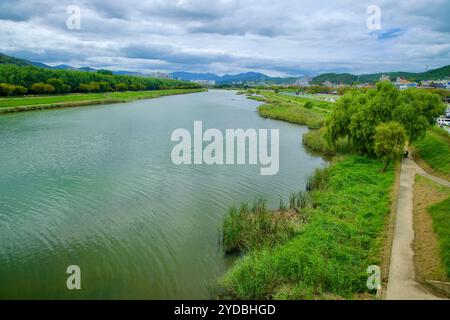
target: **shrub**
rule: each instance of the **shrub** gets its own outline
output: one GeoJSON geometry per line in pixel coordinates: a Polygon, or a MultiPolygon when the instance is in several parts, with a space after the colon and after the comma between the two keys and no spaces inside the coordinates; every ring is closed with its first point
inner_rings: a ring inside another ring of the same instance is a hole
{"type": "Polygon", "coordinates": [[[311,101],[307,101],[304,105],[304,107],[308,109],[312,109],[314,107],[314,103],[311,101]]]}
{"type": "Polygon", "coordinates": [[[125,83],[118,83],[115,87],[117,91],[127,91],[128,89],[128,85],[125,83]]]}
{"type": "Polygon", "coordinates": [[[396,122],[390,122],[388,123],[382,123],[376,127],[375,132],[375,144],[374,149],[377,156],[385,162],[385,166],[382,170],[385,171],[389,162],[397,159],[401,157],[405,143],[406,139],[406,134],[403,126],[396,122]]]}
{"type": "Polygon", "coordinates": [[[83,84],[80,84],[78,89],[81,93],[82,92],[88,93],[91,92],[92,87],[88,84],[86,84],[82,83],[83,84]]]}
{"type": "Polygon", "coordinates": [[[43,83],[36,83],[32,85],[31,89],[34,93],[39,94],[49,94],[54,92],[55,90],[55,89],[52,85],[43,83]]]}
{"type": "Polygon", "coordinates": [[[13,92],[12,90],[13,95],[25,95],[27,92],[28,91],[27,88],[24,87],[19,85],[15,85],[14,87],[13,85],[13,92]]]}
{"type": "Polygon", "coordinates": [[[9,84],[4,83],[0,83],[0,95],[3,96],[8,96],[12,94],[13,90],[13,86],[9,84]]]}

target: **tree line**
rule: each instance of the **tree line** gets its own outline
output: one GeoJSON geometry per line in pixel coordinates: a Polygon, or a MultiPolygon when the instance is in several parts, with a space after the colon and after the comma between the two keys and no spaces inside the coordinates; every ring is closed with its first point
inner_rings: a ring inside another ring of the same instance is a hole
{"type": "Polygon", "coordinates": [[[197,84],[183,81],[168,79],[161,79],[144,77],[120,75],[113,75],[112,72],[105,70],[100,70],[96,72],[88,72],[69,70],[56,70],[33,67],[34,66],[20,66],[9,64],[2,64],[0,67],[0,96],[7,96],[33,94],[59,94],[80,92],[85,93],[94,92],[154,90],[196,88],[201,87],[197,84]]]}

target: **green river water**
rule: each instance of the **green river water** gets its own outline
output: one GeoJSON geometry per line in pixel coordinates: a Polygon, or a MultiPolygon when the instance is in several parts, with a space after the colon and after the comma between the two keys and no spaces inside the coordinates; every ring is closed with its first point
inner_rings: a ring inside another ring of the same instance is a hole
{"type": "Polygon", "coordinates": [[[220,243],[220,229],[224,215],[230,205],[265,197],[270,207],[275,208],[281,195],[287,200],[290,192],[304,190],[306,178],[318,167],[325,165],[325,161],[306,152],[301,143],[301,137],[307,128],[283,122],[260,118],[257,113],[258,102],[249,100],[230,91],[212,91],[203,93],[167,97],[130,103],[11,114],[0,117],[0,298],[83,299],[204,299],[214,296],[216,282],[232,261],[224,256],[220,243]],[[224,130],[228,128],[280,128],[280,169],[276,176],[260,176],[258,165],[173,165],[170,155],[175,142],[170,141],[171,132],[178,127],[192,130],[194,120],[203,120],[203,127],[224,130]],[[68,290],[66,286],[66,267],[77,264],[81,269],[81,290],[68,290]]]}

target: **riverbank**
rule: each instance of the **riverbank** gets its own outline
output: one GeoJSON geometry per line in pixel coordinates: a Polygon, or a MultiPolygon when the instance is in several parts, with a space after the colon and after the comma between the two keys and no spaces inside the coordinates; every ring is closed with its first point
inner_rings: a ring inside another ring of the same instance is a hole
{"type": "Polygon", "coordinates": [[[333,103],[299,97],[280,94],[268,91],[260,91],[260,96],[256,96],[253,99],[266,102],[258,108],[258,110],[261,117],[286,121],[288,122],[307,126],[311,129],[318,129],[325,125],[326,116],[330,114],[333,107],[333,103]],[[264,96],[264,101],[260,98],[264,96]]]}
{"type": "Polygon", "coordinates": [[[366,282],[369,275],[366,272],[368,265],[382,265],[384,240],[384,228],[389,215],[391,203],[391,191],[394,182],[395,170],[391,166],[385,174],[380,172],[383,166],[382,162],[358,156],[347,156],[334,162],[327,171],[328,178],[326,183],[319,188],[310,190],[311,206],[301,210],[301,216],[308,217],[307,223],[303,224],[293,238],[281,244],[266,245],[259,249],[251,250],[226,273],[221,282],[232,296],[241,299],[329,299],[352,298],[373,298],[376,291],[367,289],[366,282]]]}
{"type": "MultiPolygon", "coordinates": [[[[390,221],[396,166],[389,166],[387,172],[381,172],[383,165],[381,161],[355,155],[349,150],[344,148],[333,159],[329,168],[310,177],[307,190],[300,193],[306,205],[294,206],[294,211],[290,203],[287,216],[288,222],[284,224],[278,223],[272,230],[266,228],[264,233],[259,233],[261,241],[255,240],[256,235],[252,232],[251,246],[244,246],[240,251],[246,253],[223,277],[220,282],[232,297],[240,299],[331,299],[354,298],[371,299],[375,298],[376,290],[369,289],[366,284],[368,278],[367,269],[370,265],[376,265],[386,269],[386,250],[389,246],[386,239],[386,229],[390,221]],[[281,237],[270,233],[281,233],[281,237]],[[275,239],[275,241],[265,241],[265,239],[275,239]]],[[[331,113],[332,104],[305,106],[308,102],[305,98],[283,97],[277,94],[262,92],[267,102],[259,107],[261,116],[307,125],[311,128],[323,127],[327,115],[331,113]]],[[[310,131],[310,145],[314,139],[316,151],[324,151],[323,129],[310,131]]],[[[256,229],[241,224],[235,219],[232,225],[239,232],[226,232],[235,236],[234,243],[243,243],[236,234],[249,235],[244,231],[256,229]]],[[[268,219],[255,219],[255,211],[251,211],[252,218],[244,220],[260,224],[268,219]]],[[[280,215],[283,210],[284,205],[280,203],[280,209],[273,213],[280,215]]],[[[335,151],[326,155],[336,155],[335,151]]],[[[229,214],[226,219],[233,220],[229,214]]]]}
{"type": "Polygon", "coordinates": [[[103,104],[108,104],[128,102],[144,99],[151,99],[171,95],[187,94],[201,92],[205,91],[205,89],[171,89],[169,90],[139,91],[117,92],[82,94],[71,94],[55,96],[50,95],[42,96],[31,96],[16,98],[4,98],[0,99],[0,114],[5,113],[20,112],[38,110],[84,106],[103,104]]]}

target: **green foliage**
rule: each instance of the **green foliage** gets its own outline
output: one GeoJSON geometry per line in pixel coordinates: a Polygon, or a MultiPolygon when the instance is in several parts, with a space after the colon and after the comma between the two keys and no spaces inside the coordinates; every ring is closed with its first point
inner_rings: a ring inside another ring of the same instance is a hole
{"type": "Polygon", "coordinates": [[[128,90],[128,85],[125,83],[118,83],[115,87],[117,91],[124,91],[128,90]]]}
{"type": "Polygon", "coordinates": [[[17,96],[24,95],[26,94],[28,90],[24,87],[19,85],[15,85],[11,86],[13,87],[12,91],[12,95],[17,96]]]}
{"type": "Polygon", "coordinates": [[[82,84],[79,85],[78,91],[80,92],[87,93],[91,92],[92,88],[91,85],[82,83],[82,84]]]}
{"type": "Polygon", "coordinates": [[[222,285],[237,299],[300,298],[317,298],[324,294],[351,298],[356,294],[369,292],[366,285],[367,277],[366,269],[370,265],[379,264],[383,230],[386,216],[390,210],[390,190],[394,180],[394,171],[390,170],[384,174],[380,174],[381,162],[355,156],[337,163],[329,169],[329,179],[326,187],[312,193],[316,204],[309,214],[310,220],[292,240],[277,246],[269,246],[251,252],[237,262],[225,275],[221,280],[222,285]]]}
{"type": "Polygon", "coordinates": [[[390,122],[388,123],[382,123],[378,125],[375,129],[375,145],[374,149],[377,156],[384,161],[386,165],[383,171],[386,169],[388,162],[399,159],[402,155],[404,146],[405,146],[406,136],[405,130],[402,125],[396,122],[390,122]]]}
{"type": "Polygon", "coordinates": [[[313,78],[313,83],[318,84],[320,84],[326,81],[330,81],[333,83],[338,83],[351,84],[357,81],[358,77],[354,75],[347,73],[342,74],[330,73],[326,73],[320,75],[313,78]]]}
{"type": "Polygon", "coordinates": [[[335,104],[335,108],[328,124],[326,137],[330,143],[335,144],[341,138],[348,138],[354,148],[362,154],[374,155],[375,129],[379,124],[395,121],[401,124],[405,129],[408,141],[412,143],[424,134],[427,128],[434,123],[434,119],[444,112],[445,106],[438,96],[422,90],[413,89],[402,91],[397,90],[390,82],[380,82],[375,89],[371,89],[366,92],[354,91],[349,91],[335,104]]]}
{"type": "MultiPolygon", "coordinates": [[[[362,83],[375,83],[379,80],[382,75],[382,73],[356,75],[345,73],[341,74],[332,73],[322,74],[313,78],[312,83],[320,84],[326,81],[330,81],[334,83],[340,83],[349,85],[354,83],[358,81],[362,83]]],[[[450,65],[431,70],[421,73],[397,72],[393,72],[385,73],[392,80],[398,77],[402,77],[408,79],[412,81],[433,80],[437,80],[444,79],[448,77],[450,73],[450,65]]]]}
{"type": "Polygon", "coordinates": [[[431,206],[428,210],[429,211],[433,221],[433,228],[438,236],[441,255],[444,264],[446,269],[447,276],[450,277],[450,220],[449,216],[450,208],[450,198],[447,199],[435,205],[431,206]]]}
{"type": "Polygon", "coordinates": [[[333,91],[331,88],[319,85],[314,85],[310,86],[305,89],[307,93],[313,94],[322,93],[329,93],[333,91]]]}
{"type": "Polygon", "coordinates": [[[12,94],[13,90],[13,86],[5,83],[0,83],[0,95],[3,96],[10,96],[12,94]]]}
{"type": "Polygon", "coordinates": [[[307,147],[309,151],[317,152],[325,156],[333,156],[337,154],[349,154],[353,152],[352,147],[346,138],[341,138],[338,142],[333,145],[330,144],[325,137],[326,133],[326,126],[318,130],[311,130],[304,134],[303,135],[303,145],[307,147]]]}
{"type": "Polygon", "coordinates": [[[22,95],[23,95],[27,93],[27,89],[25,87],[18,85],[12,85],[5,83],[0,83],[0,96],[22,95]]]}
{"type": "Polygon", "coordinates": [[[119,87],[132,86],[137,90],[183,89],[194,88],[201,88],[196,84],[182,81],[167,79],[161,79],[120,75],[114,75],[107,71],[95,72],[86,72],[70,70],[59,70],[40,68],[25,65],[3,64],[0,63],[0,83],[4,83],[12,85],[19,85],[29,89],[36,83],[45,83],[54,86],[54,93],[65,93],[80,90],[80,92],[104,92],[109,91],[121,84],[119,87]],[[84,85],[91,85],[90,89],[84,85]]]}
{"type": "Polygon", "coordinates": [[[304,107],[308,109],[312,109],[314,107],[314,103],[311,101],[307,101],[304,105],[304,107]]]}
{"type": "Polygon", "coordinates": [[[102,70],[97,70],[97,73],[105,75],[113,75],[113,72],[109,70],[108,70],[100,69],[102,70]]]}
{"type": "Polygon", "coordinates": [[[325,117],[329,112],[328,108],[331,108],[332,103],[315,101],[310,109],[306,108],[305,105],[310,99],[303,98],[281,94],[277,94],[270,92],[262,92],[266,103],[259,107],[259,113],[262,117],[287,121],[293,123],[306,125],[310,128],[321,128],[325,123],[325,117]]]}

